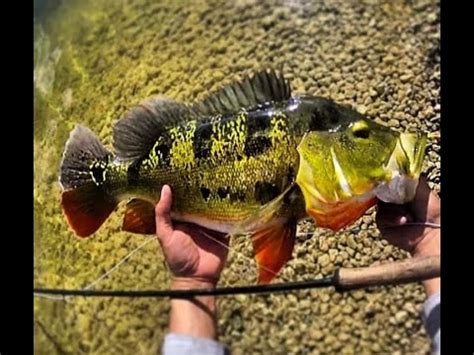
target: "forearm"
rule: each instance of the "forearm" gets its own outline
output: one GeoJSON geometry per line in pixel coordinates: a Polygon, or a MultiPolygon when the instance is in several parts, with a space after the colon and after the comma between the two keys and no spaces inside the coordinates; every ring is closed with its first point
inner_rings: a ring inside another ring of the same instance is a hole
{"type": "MultiPolygon", "coordinates": [[[[198,296],[187,299],[175,299],[171,300],[170,329],[171,333],[183,334],[201,338],[217,339],[216,301],[214,296],[198,296]]],[[[211,283],[192,280],[180,279],[176,279],[172,281],[171,289],[178,289],[205,288],[213,288],[216,286],[211,283]]]]}

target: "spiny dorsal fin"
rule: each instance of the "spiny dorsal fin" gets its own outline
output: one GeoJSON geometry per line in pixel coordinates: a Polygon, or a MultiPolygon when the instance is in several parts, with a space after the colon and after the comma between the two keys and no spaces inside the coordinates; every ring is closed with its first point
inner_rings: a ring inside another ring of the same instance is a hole
{"type": "Polygon", "coordinates": [[[115,125],[113,129],[114,147],[117,157],[122,160],[133,160],[141,158],[147,155],[160,135],[169,127],[189,119],[194,116],[191,111],[185,104],[164,98],[153,97],[147,100],[129,110],[115,125]]]}
{"type": "Polygon", "coordinates": [[[291,88],[289,83],[281,74],[279,75],[273,70],[259,72],[251,77],[246,77],[243,81],[230,84],[211,94],[203,100],[193,104],[192,108],[194,112],[201,116],[206,116],[230,113],[236,112],[243,108],[251,108],[269,102],[274,102],[286,100],[291,97],[291,88]]]}

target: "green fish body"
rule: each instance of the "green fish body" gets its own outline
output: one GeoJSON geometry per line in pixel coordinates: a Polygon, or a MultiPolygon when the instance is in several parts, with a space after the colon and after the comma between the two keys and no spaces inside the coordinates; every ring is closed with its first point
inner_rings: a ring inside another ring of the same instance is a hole
{"type": "MultiPolygon", "coordinates": [[[[260,282],[269,282],[291,256],[297,221],[309,214],[324,227],[338,229],[357,219],[368,208],[375,203],[374,187],[391,180],[385,167],[400,141],[400,134],[370,121],[355,111],[325,98],[306,96],[292,96],[289,83],[276,73],[265,71],[243,81],[228,86],[191,106],[166,99],[150,99],[130,110],[114,127],[114,154],[110,153],[89,129],[78,124],[67,141],[61,168],[60,181],[63,187],[62,206],[69,223],[78,236],[86,237],[94,233],[121,201],[128,200],[123,229],[134,233],[155,234],[154,206],[159,199],[162,185],[169,184],[173,192],[172,220],[193,223],[220,233],[252,233],[256,257],[260,267],[260,282]],[[335,217],[323,209],[342,203],[346,210],[352,205],[355,197],[359,204],[352,214],[339,213],[335,217]]],[[[390,173],[400,168],[392,166],[390,173]]],[[[401,157],[404,162],[411,157],[401,157]]]]}

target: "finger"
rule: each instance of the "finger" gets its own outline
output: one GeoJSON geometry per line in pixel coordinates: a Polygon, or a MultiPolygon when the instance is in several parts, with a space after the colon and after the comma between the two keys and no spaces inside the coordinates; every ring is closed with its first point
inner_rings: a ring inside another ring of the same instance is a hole
{"type": "Polygon", "coordinates": [[[413,217],[409,211],[407,210],[406,206],[383,203],[379,203],[377,206],[376,222],[380,230],[381,229],[387,227],[403,226],[405,224],[413,221],[413,217]]]}
{"type": "Polygon", "coordinates": [[[426,180],[422,177],[420,177],[416,192],[415,199],[410,203],[416,208],[420,203],[421,202],[427,202],[430,196],[431,192],[431,190],[426,180]]]}
{"type": "Polygon", "coordinates": [[[416,195],[414,200],[410,203],[411,209],[414,215],[418,221],[431,221],[437,218],[439,214],[439,200],[435,193],[431,191],[431,190],[425,179],[421,176],[417,189],[416,195]]]}
{"type": "Polygon", "coordinates": [[[156,232],[159,239],[162,241],[170,236],[173,231],[173,226],[170,213],[172,204],[172,193],[170,188],[168,185],[164,185],[161,192],[160,200],[156,206],[155,211],[156,224],[157,228],[156,232]]]}

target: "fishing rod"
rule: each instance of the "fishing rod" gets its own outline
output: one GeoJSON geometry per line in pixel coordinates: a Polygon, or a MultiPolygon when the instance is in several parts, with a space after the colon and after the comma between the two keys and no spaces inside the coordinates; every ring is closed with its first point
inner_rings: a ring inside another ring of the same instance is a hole
{"type": "Polygon", "coordinates": [[[435,256],[410,258],[402,261],[381,264],[376,266],[356,268],[339,268],[333,275],[313,280],[271,284],[229,287],[224,287],[212,289],[162,290],[102,290],[80,289],[61,289],[33,288],[34,295],[50,295],[92,297],[125,297],[142,298],[146,297],[161,298],[191,298],[197,296],[221,296],[241,294],[250,294],[273,293],[313,288],[334,287],[340,292],[361,288],[376,286],[394,285],[430,279],[440,276],[440,256],[435,256]]]}

